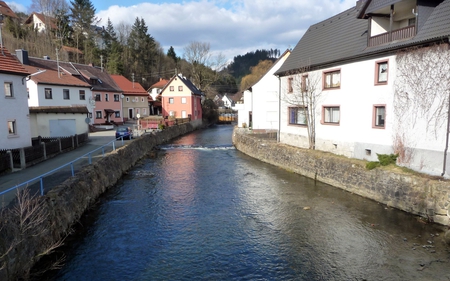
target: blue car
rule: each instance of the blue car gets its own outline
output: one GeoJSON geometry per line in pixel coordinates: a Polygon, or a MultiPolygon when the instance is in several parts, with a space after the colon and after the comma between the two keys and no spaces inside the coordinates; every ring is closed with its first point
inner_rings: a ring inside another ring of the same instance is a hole
{"type": "Polygon", "coordinates": [[[130,139],[130,141],[133,137],[133,131],[128,127],[121,127],[116,130],[116,135],[115,133],[116,139],[124,138],[122,139],[130,139]]]}

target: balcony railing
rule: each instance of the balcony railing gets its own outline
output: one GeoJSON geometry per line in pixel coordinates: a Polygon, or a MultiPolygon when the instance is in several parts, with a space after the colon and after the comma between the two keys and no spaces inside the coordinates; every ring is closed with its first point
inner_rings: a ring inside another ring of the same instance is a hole
{"type": "Polygon", "coordinates": [[[415,30],[415,26],[409,26],[407,27],[395,30],[374,36],[369,38],[368,46],[371,47],[381,45],[390,42],[398,40],[406,39],[415,36],[416,32],[415,30]]]}

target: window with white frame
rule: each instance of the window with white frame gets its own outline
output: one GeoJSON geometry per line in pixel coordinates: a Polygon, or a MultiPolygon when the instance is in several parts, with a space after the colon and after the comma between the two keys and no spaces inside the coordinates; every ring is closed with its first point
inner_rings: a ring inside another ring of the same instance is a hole
{"type": "Polygon", "coordinates": [[[376,84],[380,85],[381,84],[387,84],[388,78],[388,61],[378,61],[380,62],[376,62],[376,75],[375,80],[376,84]]]}
{"type": "Polygon", "coordinates": [[[101,94],[95,94],[95,101],[101,101],[101,94]]]}
{"type": "Polygon", "coordinates": [[[293,93],[293,77],[289,77],[288,80],[288,93],[293,93]]]}
{"type": "Polygon", "coordinates": [[[323,123],[334,124],[339,124],[340,120],[340,107],[338,106],[324,106],[323,109],[323,123]]]}
{"type": "Polygon", "coordinates": [[[145,108],[142,109],[142,114],[145,115],[147,114],[147,109],[145,108]]]}
{"type": "Polygon", "coordinates": [[[187,118],[187,112],[184,110],[182,110],[181,113],[181,118],[187,118]]]}
{"type": "Polygon", "coordinates": [[[118,94],[114,94],[114,102],[119,102],[120,101],[119,98],[120,98],[118,94]]]}
{"type": "Polygon", "coordinates": [[[304,93],[308,91],[308,88],[309,84],[308,86],[309,81],[308,79],[308,75],[302,75],[301,80],[301,87],[302,93],[304,93]]]}
{"type": "Polygon", "coordinates": [[[174,104],[174,98],[169,98],[169,104],[174,104]]]}
{"type": "Polygon", "coordinates": [[[307,125],[307,120],[305,112],[307,111],[307,107],[289,107],[289,124],[292,125],[307,125]]]}
{"type": "Polygon", "coordinates": [[[79,90],[79,99],[81,100],[85,100],[85,90],[79,90]]]}
{"type": "Polygon", "coordinates": [[[129,100],[129,97],[126,97],[126,102],[129,102],[130,98],[129,100]]]}
{"type": "Polygon", "coordinates": [[[385,128],[385,105],[375,105],[373,109],[373,127],[376,128],[385,128]]]}
{"type": "Polygon", "coordinates": [[[181,99],[181,103],[184,104],[188,103],[187,102],[187,101],[186,97],[182,97],[181,99]]]}
{"type": "Polygon", "coordinates": [[[4,85],[5,93],[5,97],[12,98],[10,97],[14,97],[13,88],[13,84],[10,82],[5,82],[4,85]]]}
{"type": "Polygon", "coordinates": [[[45,95],[45,99],[52,99],[52,89],[50,88],[45,88],[44,91],[45,95]]]}
{"type": "Polygon", "coordinates": [[[170,111],[169,114],[170,116],[174,116],[174,111],[170,111]]]}
{"type": "Polygon", "coordinates": [[[170,91],[174,91],[174,86],[170,86],[170,91]]]}
{"type": "Polygon", "coordinates": [[[115,111],[115,117],[118,118],[120,117],[120,111],[115,111]]]}
{"type": "Polygon", "coordinates": [[[107,93],[105,93],[105,101],[108,102],[109,100],[109,94],[107,93]]]}
{"type": "Polygon", "coordinates": [[[8,120],[7,122],[8,130],[8,134],[11,135],[15,135],[17,134],[16,121],[17,120],[8,120]]]}
{"type": "Polygon", "coordinates": [[[142,96],[141,101],[142,102],[144,102],[144,98],[142,96]]]}
{"type": "Polygon", "coordinates": [[[341,82],[341,74],[340,70],[332,70],[334,71],[324,72],[323,77],[324,84],[323,88],[326,89],[335,89],[340,88],[341,82]]]}
{"type": "Polygon", "coordinates": [[[178,86],[178,91],[182,92],[183,90],[183,86],[178,86]]]}
{"type": "Polygon", "coordinates": [[[70,99],[70,93],[69,89],[63,89],[63,99],[68,100],[70,99]]]}
{"type": "Polygon", "coordinates": [[[96,119],[101,119],[102,117],[102,111],[96,111],[96,119]]]}

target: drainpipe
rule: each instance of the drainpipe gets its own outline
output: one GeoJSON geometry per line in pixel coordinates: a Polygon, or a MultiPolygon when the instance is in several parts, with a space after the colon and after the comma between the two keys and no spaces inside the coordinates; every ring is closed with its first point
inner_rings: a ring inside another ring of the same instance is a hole
{"type": "Polygon", "coordinates": [[[279,118],[278,127],[277,142],[280,142],[281,125],[281,79],[279,75],[277,75],[277,77],[279,81],[279,92],[278,94],[279,100],[278,99],[279,104],[279,118]]]}
{"type": "Polygon", "coordinates": [[[441,176],[445,176],[444,175],[446,171],[447,154],[448,150],[449,142],[450,124],[450,91],[449,94],[449,102],[448,111],[447,122],[446,139],[446,143],[444,153],[443,170],[441,176]]]}

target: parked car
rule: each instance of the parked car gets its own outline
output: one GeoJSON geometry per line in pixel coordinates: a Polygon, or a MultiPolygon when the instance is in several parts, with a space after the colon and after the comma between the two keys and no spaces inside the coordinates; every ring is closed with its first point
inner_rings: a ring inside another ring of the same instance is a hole
{"type": "Polygon", "coordinates": [[[128,139],[132,139],[133,137],[133,131],[128,127],[121,127],[117,129],[115,135],[117,140],[119,138],[128,139]]]}

